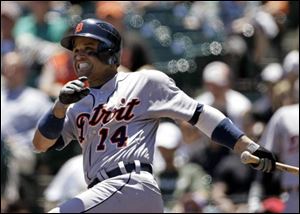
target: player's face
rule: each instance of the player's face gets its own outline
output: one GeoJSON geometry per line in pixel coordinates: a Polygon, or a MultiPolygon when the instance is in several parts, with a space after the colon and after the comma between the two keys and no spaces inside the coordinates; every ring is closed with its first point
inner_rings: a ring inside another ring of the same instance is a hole
{"type": "Polygon", "coordinates": [[[116,70],[110,65],[106,64],[97,58],[94,53],[97,51],[98,41],[90,38],[79,37],[75,38],[73,52],[74,56],[73,64],[74,62],[75,71],[78,77],[85,76],[88,78],[91,87],[101,85],[111,78],[115,74],[116,70]]]}

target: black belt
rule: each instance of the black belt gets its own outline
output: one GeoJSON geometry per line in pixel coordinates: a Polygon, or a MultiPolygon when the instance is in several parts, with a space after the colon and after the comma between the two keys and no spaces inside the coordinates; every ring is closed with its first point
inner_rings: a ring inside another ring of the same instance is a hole
{"type": "MultiPolygon", "coordinates": [[[[124,174],[121,171],[119,167],[116,168],[106,173],[107,174],[109,178],[115,177],[124,174]]],[[[141,162],[140,170],[142,171],[146,171],[152,174],[152,166],[150,164],[142,163],[141,162]]],[[[125,164],[125,168],[127,173],[129,173],[135,170],[135,164],[133,163],[127,163],[129,164],[125,164]]],[[[95,178],[88,186],[89,189],[95,185],[101,181],[97,178],[95,178]]]]}

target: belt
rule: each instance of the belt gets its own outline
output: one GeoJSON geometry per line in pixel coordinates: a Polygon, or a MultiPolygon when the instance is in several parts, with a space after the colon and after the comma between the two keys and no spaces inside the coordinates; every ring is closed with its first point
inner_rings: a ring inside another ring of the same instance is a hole
{"type": "MultiPolygon", "coordinates": [[[[116,168],[106,173],[107,174],[109,178],[115,177],[124,174],[121,171],[119,167],[116,168]]],[[[141,164],[141,171],[146,171],[152,174],[152,166],[150,164],[142,163],[141,164]]],[[[129,172],[135,171],[135,164],[133,163],[127,163],[129,164],[125,164],[125,168],[127,173],[131,173],[129,172]]],[[[92,188],[95,185],[101,181],[97,178],[95,178],[88,186],[88,188],[92,188]]]]}

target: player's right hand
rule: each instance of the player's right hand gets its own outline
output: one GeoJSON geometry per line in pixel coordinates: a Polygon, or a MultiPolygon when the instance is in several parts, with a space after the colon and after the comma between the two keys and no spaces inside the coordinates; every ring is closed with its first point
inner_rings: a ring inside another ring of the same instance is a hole
{"type": "Polygon", "coordinates": [[[59,101],[64,104],[69,104],[74,103],[80,100],[84,97],[88,95],[90,93],[90,89],[86,87],[85,86],[84,82],[87,81],[87,77],[83,76],[75,80],[66,83],[60,91],[59,97],[59,101]]]}
{"type": "Polygon", "coordinates": [[[254,169],[259,170],[265,172],[273,172],[276,168],[276,158],[274,154],[263,147],[262,146],[258,146],[260,147],[255,151],[252,154],[260,158],[260,162],[257,164],[250,164],[254,169]]]}

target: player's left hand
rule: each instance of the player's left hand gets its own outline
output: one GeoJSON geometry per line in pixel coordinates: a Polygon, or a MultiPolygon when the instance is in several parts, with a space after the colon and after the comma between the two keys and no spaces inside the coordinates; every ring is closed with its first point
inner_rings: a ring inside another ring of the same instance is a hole
{"type": "Polygon", "coordinates": [[[274,154],[263,147],[262,146],[258,146],[260,147],[254,152],[252,154],[260,158],[260,162],[257,164],[250,164],[254,169],[269,173],[274,171],[276,167],[276,158],[274,154]]]}

